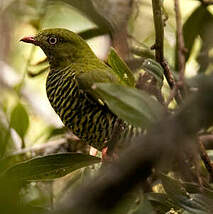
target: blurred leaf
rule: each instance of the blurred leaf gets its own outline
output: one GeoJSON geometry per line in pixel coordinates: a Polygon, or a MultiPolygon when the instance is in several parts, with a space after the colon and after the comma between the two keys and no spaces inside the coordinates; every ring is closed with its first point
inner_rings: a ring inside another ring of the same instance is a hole
{"type": "Polygon", "coordinates": [[[163,193],[156,193],[152,192],[150,193],[146,193],[146,195],[147,199],[151,202],[152,206],[159,212],[157,213],[164,214],[170,210],[171,208],[178,209],[179,209],[179,206],[178,206],[169,198],[167,194],[163,193]]]}
{"type": "Polygon", "coordinates": [[[179,206],[192,213],[201,214],[212,213],[213,211],[213,203],[213,199],[211,199],[201,194],[189,194],[185,189],[180,182],[165,175],[161,174],[161,180],[164,188],[169,197],[179,206]]]}
{"type": "Polygon", "coordinates": [[[64,2],[65,2],[76,8],[85,15],[98,26],[101,28],[102,28],[109,32],[112,31],[112,27],[108,20],[102,15],[100,14],[94,5],[93,0],[64,0],[64,2]]]}
{"type": "Polygon", "coordinates": [[[0,118],[0,160],[5,153],[9,140],[11,140],[10,135],[10,130],[7,128],[5,126],[1,120],[0,118]]]}
{"type": "Polygon", "coordinates": [[[119,0],[67,0],[63,0],[67,3],[71,5],[79,10],[98,26],[102,29],[112,33],[113,31],[117,31],[123,28],[128,22],[129,17],[131,10],[132,0],[125,0],[127,1],[119,0]]]}
{"type": "Polygon", "coordinates": [[[95,28],[89,29],[78,33],[80,37],[81,36],[84,40],[86,40],[99,36],[103,35],[108,33],[108,31],[104,29],[98,28],[97,27],[95,28]]]}
{"type": "Polygon", "coordinates": [[[135,214],[135,211],[139,209],[140,204],[142,204],[144,200],[143,199],[143,194],[141,190],[140,189],[136,189],[124,195],[122,199],[117,205],[110,213],[111,214],[135,214]]]}
{"type": "Polygon", "coordinates": [[[199,34],[202,27],[206,25],[206,19],[209,15],[209,13],[206,7],[201,4],[198,8],[197,7],[186,21],[183,26],[183,32],[185,47],[187,50],[186,57],[186,61],[187,61],[191,53],[192,48],[195,40],[196,38],[199,34]]]}
{"type": "Polygon", "coordinates": [[[111,111],[115,113],[120,118],[126,121],[135,126],[142,127],[148,127],[153,123],[159,120],[164,113],[164,110],[161,104],[152,97],[146,93],[137,89],[114,84],[112,83],[97,83],[93,89],[104,99],[111,111]]]}
{"type": "Polygon", "coordinates": [[[108,62],[110,66],[111,66],[113,70],[120,78],[122,82],[131,87],[134,87],[135,83],[135,79],[132,72],[131,71],[124,61],[122,60],[113,48],[112,47],[108,56],[108,62]]]}
{"type": "Polygon", "coordinates": [[[148,199],[146,198],[148,197],[144,197],[144,198],[140,204],[140,205],[136,211],[137,212],[133,212],[133,214],[154,214],[156,213],[152,206],[152,205],[148,199]]]}
{"type": "Polygon", "coordinates": [[[213,15],[207,9],[206,11],[205,18],[203,21],[199,34],[202,40],[200,53],[198,53],[197,60],[200,66],[198,72],[206,72],[207,69],[210,63],[213,63],[213,57],[208,53],[212,50],[213,46],[213,39],[212,41],[213,33],[213,15]]]}
{"type": "Polygon", "coordinates": [[[47,138],[48,139],[52,137],[65,134],[68,130],[66,127],[54,128],[56,127],[50,127],[50,128],[47,138]]]}
{"type": "Polygon", "coordinates": [[[16,179],[23,180],[37,180],[35,181],[44,180],[48,180],[58,178],[64,176],[69,173],[70,173],[75,170],[100,162],[100,158],[84,154],[74,153],[62,153],[60,154],[54,154],[36,158],[23,162],[14,166],[7,170],[8,171],[4,174],[8,177],[8,176],[16,179]]]}
{"type": "Polygon", "coordinates": [[[155,78],[158,82],[159,87],[161,88],[163,84],[164,77],[164,73],[163,69],[159,63],[158,64],[155,60],[148,58],[150,59],[145,59],[142,65],[142,68],[146,71],[150,73],[151,75],[155,77],[155,78]]]}
{"type": "Polygon", "coordinates": [[[164,188],[168,195],[172,198],[177,197],[175,196],[179,197],[179,195],[181,196],[188,197],[188,193],[186,191],[182,186],[180,182],[174,179],[173,179],[170,177],[163,174],[161,174],[160,177],[164,188]]]}
{"type": "Polygon", "coordinates": [[[29,119],[28,114],[24,106],[20,103],[18,103],[14,108],[11,113],[10,121],[10,125],[19,135],[22,139],[23,139],[26,133],[29,126],[29,119]]]}

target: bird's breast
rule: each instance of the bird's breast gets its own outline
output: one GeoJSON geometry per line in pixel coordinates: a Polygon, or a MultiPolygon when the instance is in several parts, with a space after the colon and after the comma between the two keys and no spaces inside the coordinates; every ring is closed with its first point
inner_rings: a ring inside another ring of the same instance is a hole
{"type": "Polygon", "coordinates": [[[116,117],[107,107],[103,106],[88,96],[84,91],[79,89],[77,80],[75,79],[73,75],[58,74],[53,72],[50,72],[47,79],[46,85],[47,95],[50,102],[52,106],[56,112],[60,117],[65,126],[71,129],[74,134],[84,141],[97,148],[97,149],[101,149],[106,146],[105,143],[110,139],[116,118],[116,117]]]}

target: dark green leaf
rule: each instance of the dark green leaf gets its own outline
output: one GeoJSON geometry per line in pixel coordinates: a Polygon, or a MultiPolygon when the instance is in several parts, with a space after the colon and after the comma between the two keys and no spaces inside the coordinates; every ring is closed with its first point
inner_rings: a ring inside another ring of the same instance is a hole
{"type": "Polygon", "coordinates": [[[158,193],[150,192],[152,193],[147,193],[146,196],[148,200],[152,203],[154,207],[158,207],[158,210],[162,211],[164,213],[171,209],[172,208],[177,209],[180,207],[178,206],[169,198],[167,194],[162,193],[158,193]]]}
{"type": "Polygon", "coordinates": [[[149,58],[150,59],[145,59],[142,65],[142,68],[146,71],[148,72],[155,77],[156,81],[157,80],[160,87],[161,88],[163,84],[164,74],[163,67],[162,69],[161,65],[154,60],[149,58]]]}
{"type": "Polygon", "coordinates": [[[161,180],[164,188],[169,197],[180,207],[192,213],[201,214],[212,213],[208,211],[212,210],[213,212],[213,207],[209,204],[213,204],[213,200],[201,194],[190,194],[188,193],[180,182],[165,175],[161,174],[161,180]]]}
{"type": "Polygon", "coordinates": [[[186,21],[183,26],[183,32],[185,47],[187,50],[186,56],[186,60],[188,60],[189,56],[190,56],[191,52],[194,42],[200,31],[200,30],[204,24],[205,26],[206,19],[206,15],[209,13],[206,7],[201,4],[199,7],[194,10],[194,11],[186,21]]]}
{"type": "Polygon", "coordinates": [[[213,47],[213,39],[212,41],[213,33],[213,14],[206,10],[205,17],[203,20],[203,21],[199,34],[202,41],[201,44],[201,48],[199,53],[197,57],[197,60],[200,66],[198,72],[205,73],[210,63],[213,63],[213,59],[210,53],[213,47]]]}
{"type": "Polygon", "coordinates": [[[29,119],[28,114],[24,106],[20,103],[18,103],[14,108],[11,113],[10,121],[10,125],[19,135],[22,139],[23,139],[26,133],[29,126],[29,119]]]}
{"type": "Polygon", "coordinates": [[[132,213],[134,214],[154,214],[156,213],[153,208],[151,203],[150,202],[147,198],[148,197],[144,197],[144,198],[140,204],[137,210],[135,210],[137,211],[132,213]]]}
{"type": "Polygon", "coordinates": [[[109,64],[112,68],[115,73],[119,76],[121,81],[126,85],[132,87],[134,87],[135,83],[135,80],[133,74],[129,68],[126,64],[119,56],[113,48],[112,47],[108,56],[108,62],[109,64]]]}
{"type": "Polygon", "coordinates": [[[26,180],[48,180],[58,178],[64,176],[69,173],[70,173],[75,170],[100,162],[100,158],[84,154],[72,153],[60,153],[62,154],[57,154],[49,155],[32,159],[18,164],[8,169],[5,175],[15,179],[26,180]]]}
{"type": "Polygon", "coordinates": [[[103,99],[111,110],[113,112],[117,115],[122,119],[126,121],[135,126],[143,127],[147,127],[160,119],[164,112],[162,105],[152,97],[146,93],[137,89],[114,84],[112,83],[97,83],[94,89],[103,99]]]}

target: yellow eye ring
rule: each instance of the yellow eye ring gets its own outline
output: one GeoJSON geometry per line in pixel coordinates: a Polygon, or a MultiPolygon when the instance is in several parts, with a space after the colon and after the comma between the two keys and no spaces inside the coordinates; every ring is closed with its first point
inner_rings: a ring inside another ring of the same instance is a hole
{"type": "Polygon", "coordinates": [[[54,45],[56,44],[58,40],[57,39],[56,37],[50,37],[48,40],[49,44],[54,45]]]}

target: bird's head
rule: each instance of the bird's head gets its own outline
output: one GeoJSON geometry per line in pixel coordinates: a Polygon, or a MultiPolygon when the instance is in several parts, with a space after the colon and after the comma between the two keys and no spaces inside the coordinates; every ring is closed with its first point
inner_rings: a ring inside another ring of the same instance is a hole
{"type": "Polygon", "coordinates": [[[93,53],[85,41],[79,36],[75,33],[66,29],[60,28],[56,28],[54,29],[48,29],[40,31],[37,35],[25,37],[20,40],[27,43],[31,43],[35,45],[40,47],[43,50],[47,57],[50,63],[50,65],[59,64],[70,63],[78,61],[89,55],[93,55],[93,53]]]}

